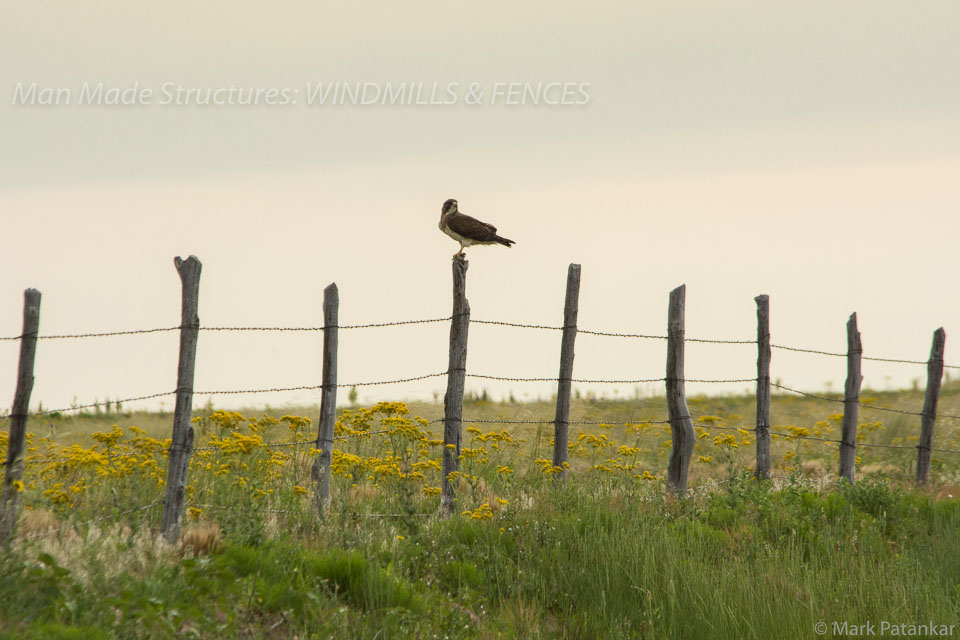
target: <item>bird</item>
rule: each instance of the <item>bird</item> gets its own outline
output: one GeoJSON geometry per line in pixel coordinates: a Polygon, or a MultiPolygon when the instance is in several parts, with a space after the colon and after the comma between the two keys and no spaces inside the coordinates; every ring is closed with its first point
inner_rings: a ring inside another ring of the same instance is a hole
{"type": "Polygon", "coordinates": [[[452,256],[454,260],[464,255],[463,249],[467,246],[485,244],[500,244],[509,248],[516,242],[497,235],[496,227],[459,212],[457,199],[447,199],[442,206],[439,228],[446,234],[460,243],[460,250],[452,256]]]}

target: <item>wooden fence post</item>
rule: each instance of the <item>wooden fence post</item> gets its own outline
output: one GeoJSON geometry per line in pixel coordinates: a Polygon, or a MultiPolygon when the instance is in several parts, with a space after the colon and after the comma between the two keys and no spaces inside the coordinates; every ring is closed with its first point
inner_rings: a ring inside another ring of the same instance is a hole
{"type": "Polygon", "coordinates": [[[689,467],[695,444],[695,434],[685,397],[684,364],[684,325],[685,285],[681,285],[670,293],[668,317],[668,337],[666,379],[666,391],[669,417],[672,434],[672,450],[668,470],[668,487],[681,496],[686,492],[689,467]]]}
{"type": "Polygon", "coordinates": [[[857,318],[855,312],[848,319],[847,328],[848,347],[847,356],[847,376],[845,386],[844,412],[839,453],[840,469],[840,476],[853,484],[855,479],[856,438],[861,384],[862,384],[861,365],[862,349],[861,336],[857,328],[857,318]]]}
{"type": "Polygon", "coordinates": [[[553,461],[553,466],[561,469],[556,475],[557,481],[563,482],[566,478],[566,470],[564,466],[568,457],[568,446],[571,388],[574,359],[574,348],[577,331],[578,303],[580,284],[581,265],[571,263],[568,268],[567,282],[564,311],[564,317],[555,419],[554,423],[555,431],[553,461]]]}
{"type": "Polygon", "coordinates": [[[757,328],[758,353],[757,370],[756,425],[756,458],[755,479],[770,479],[771,460],[770,455],[770,395],[771,391],[770,370],[771,353],[769,319],[769,299],[768,295],[763,294],[756,297],[758,323],[757,328]]]}
{"type": "Polygon", "coordinates": [[[918,445],[918,458],[916,476],[917,484],[926,484],[929,480],[929,476],[933,435],[944,364],[945,333],[943,328],[938,328],[934,333],[930,357],[928,364],[928,374],[925,399],[921,420],[921,433],[918,445]]]}
{"type": "Polygon", "coordinates": [[[338,321],[339,296],[337,285],[333,283],[325,287],[323,300],[324,328],[322,366],[322,390],[320,415],[316,448],[322,450],[315,461],[312,470],[315,494],[315,501],[318,512],[322,517],[329,509],[331,498],[330,478],[334,440],[334,430],[336,418],[337,378],[338,321]]]}
{"type": "Polygon", "coordinates": [[[41,297],[41,293],[33,288],[24,291],[23,328],[21,339],[17,381],[14,400],[11,412],[4,479],[0,500],[0,547],[11,540],[17,524],[19,505],[19,494],[22,487],[22,479],[24,467],[23,453],[28,417],[29,403],[34,381],[33,371],[35,359],[41,297]]]}
{"type": "Polygon", "coordinates": [[[193,448],[194,430],[191,424],[192,402],[196,353],[199,330],[198,303],[199,283],[202,265],[195,255],[186,260],[176,257],[174,262],[182,283],[182,305],[178,375],[172,439],[169,456],[166,494],[162,518],[162,530],[164,538],[171,544],[178,542],[185,499],[188,467],[193,448]]]}
{"type": "Polygon", "coordinates": [[[469,263],[462,257],[458,257],[452,262],[453,282],[453,309],[451,323],[447,389],[444,398],[444,447],[442,460],[441,497],[441,511],[447,515],[454,513],[456,498],[455,491],[448,475],[460,470],[459,457],[461,449],[462,423],[462,402],[464,393],[470,308],[465,295],[466,273],[469,263]]]}

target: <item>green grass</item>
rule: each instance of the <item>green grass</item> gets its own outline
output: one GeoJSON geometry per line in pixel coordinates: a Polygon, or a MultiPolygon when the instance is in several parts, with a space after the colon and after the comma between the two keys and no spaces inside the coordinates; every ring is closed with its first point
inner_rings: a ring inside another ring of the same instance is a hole
{"type": "Polygon", "coordinates": [[[395,522],[331,517],[311,535],[289,530],[255,546],[227,541],[219,553],[193,558],[162,551],[151,557],[140,544],[109,533],[60,545],[60,553],[84,555],[83,568],[66,569],[38,543],[23,544],[4,557],[0,585],[0,638],[350,637],[565,638],[809,638],[816,621],[954,623],[960,599],[960,504],[879,482],[844,485],[825,495],[795,483],[776,489],[743,476],[721,492],[678,502],[627,491],[600,497],[575,485],[538,491],[529,507],[502,509],[492,522],[457,518],[425,522],[418,534],[397,539],[395,522]],[[332,532],[349,528],[349,550],[332,532]],[[107,566],[111,561],[129,566],[119,575],[107,566]]]}
{"type": "MultiPolygon", "coordinates": [[[[478,480],[461,486],[461,509],[491,504],[490,518],[435,517],[438,498],[401,491],[392,484],[370,484],[353,477],[335,476],[332,512],[324,519],[315,518],[312,501],[285,489],[259,503],[221,478],[216,508],[205,508],[204,522],[184,522],[197,545],[168,546],[158,538],[159,507],[127,513],[125,504],[155,500],[156,485],[125,477],[118,497],[104,488],[90,489],[72,509],[45,509],[39,490],[24,497],[35,509],[22,517],[21,534],[0,557],[0,638],[70,638],[812,638],[816,622],[956,624],[960,601],[960,456],[936,455],[932,487],[912,487],[912,450],[864,449],[856,486],[834,482],[836,446],[781,440],[774,441],[775,482],[757,482],[749,476],[754,447],[712,448],[708,437],[702,445],[716,460],[692,467],[692,485],[704,487],[684,499],[668,498],[662,481],[638,481],[589,469],[605,455],[587,451],[575,459],[567,484],[558,486],[531,461],[550,452],[551,428],[510,428],[521,445],[502,454],[516,472],[507,478],[478,466],[478,480]]],[[[102,414],[52,420],[62,445],[115,425],[136,424],[159,438],[169,427],[169,416],[102,414]]],[[[651,419],[662,413],[662,398],[642,401],[589,399],[576,403],[573,419],[620,421],[651,419]]],[[[690,398],[694,416],[715,416],[730,426],[751,425],[752,396],[690,398]]],[[[774,424],[812,427],[838,409],[812,400],[776,397],[774,424]]],[[[471,400],[463,413],[478,420],[551,417],[552,403],[508,404],[471,400]]],[[[613,427],[584,429],[650,450],[638,457],[645,467],[662,474],[670,451],[659,446],[664,433],[635,434],[613,427]]],[[[912,418],[891,413],[868,434],[871,442],[911,441],[918,429],[912,418]]],[[[873,394],[875,403],[907,408],[923,402],[919,392],[873,394]]],[[[958,428],[943,420],[934,445],[956,448],[958,428]]],[[[960,414],[960,394],[948,384],[940,411],[960,414]]],[[[308,464],[284,472],[295,475],[279,487],[305,481],[308,464]]],[[[435,417],[439,406],[411,404],[412,414],[435,417]]],[[[375,453],[374,441],[363,440],[364,456],[375,453]]],[[[29,426],[43,435],[46,422],[29,426]]]]}

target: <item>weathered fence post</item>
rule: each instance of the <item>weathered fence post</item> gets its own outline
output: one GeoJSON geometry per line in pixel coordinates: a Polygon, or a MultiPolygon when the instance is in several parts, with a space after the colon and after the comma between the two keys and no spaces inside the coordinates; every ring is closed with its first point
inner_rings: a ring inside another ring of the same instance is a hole
{"type": "Polygon", "coordinates": [[[316,448],[321,451],[314,463],[312,470],[314,485],[316,506],[319,514],[324,515],[329,509],[331,499],[330,476],[334,443],[334,429],[336,418],[337,376],[338,322],[339,297],[337,285],[333,283],[325,287],[323,300],[324,328],[322,366],[322,389],[320,415],[316,448]]]}
{"type": "Polygon", "coordinates": [[[668,485],[678,496],[686,493],[689,467],[695,444],[695,434],[685,397],[684,364],[684,326],[685,284],[670,292],[668,316],[668,337],[666,379],[666,391],[669,417],[672,434],[672,450],[668,470],[668,485]]]}
{"type": "Polygon", "coordinates": [[[769,297],[765,293],[756,297],[758,323],[757,328],[758,355],[757,368],[756,417],[756,458],[755,479],[769,479],[771,463],[770,452],[770,395],[771,391],[770,370],[771,353],[769,319],[769,297]]]}
{"type": "Polygon", "coordinates": [[[172,439],[169,456],[166,494],[162,518],[162,530],[164,538],[170,543],[175,543],[179,540],[180,526],[184,508],[188,467],[193,448],[194,430],[191,424],[192,402],[196,353],[199,330],[198,303],[199,283],[202,265],[196,256],[191,255],[186,261],[176,256],[174,262],[182,283],[182,305],[178,375],[172,439]]]}
{"type": "Polygon", "coordinates": [[[0,497],[0,545],[5,545],[12,537],[16,527],[19,509],[19,494],[22,488],[22,479],[24,467],[23,453],[28,417],[29,403],[34,381],[33,371],[35,359],[41,297],[41,293],[33,288],[24,291],[23,328],[21,339],[17,381],[14,400],[11,411],[4,480],[0,497]]]}
{"type": "Polygon", "coordinates": [[[845,386],[844,412],[842,426],[841,440],[839,452],[840,476],[853,484],[855,480],[856,441],[860,392],[862,382],[861,367],[862,347],[861,336],[857,328],[857,318],[855,312],[848,319],[847,328],[848,349],[847,354],[847,376],[845,386]]]}
{"type": "Polygon", "coordinates": [[[571,263],[568,268],[567,282],[564,311],[564,317],[555,419],[554,423],[555,431],[553,461],[553,466],[562,469],[555,475],[558,481],[566,481],[566,470],[564,465],[568,457],[568,445],[571,389],[574,358],[574,348],[577,331],[578,302],[580,283],[581,265],[571,263]]]}
{"type": "Polygon", "coordinates": [[[441,511],[448,515],[454,512],[456,497],[449,475],[460,470],[459,457],[461,449],[462,421],[462,404],[464,392],[470,307],[465,295],[466,273],[469,263],[462,257],[458,257],[452,263],[453,281],[453,309],[451,323],[447,389],[444,398],[444,446],[442,462],[441,495],[441,511]]]}
{"type": "Polygon", "coordinates": [[[939,328],[934,333],[930,357],[927,369],[928,374],[925,399],[921,420],[921,433],[918,445],[918,458],[916,476],[917,483],[926,484],[929,480],[929,476],[933,435],[944,364],[945,334],[943,328],[939,328]]]}

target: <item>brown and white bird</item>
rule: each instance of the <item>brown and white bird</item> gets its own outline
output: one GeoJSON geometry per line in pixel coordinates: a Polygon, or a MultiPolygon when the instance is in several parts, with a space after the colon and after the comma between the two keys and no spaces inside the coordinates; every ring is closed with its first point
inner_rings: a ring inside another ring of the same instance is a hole
{"type": "Polygon", "coordinates": [[[460,243],[460,250],[454,254],[453,260],[463,255],[463,249],[471,245],[492,244],[501,244],[509,248],[515,242],[497,235],[496,227],[459,212],[457,199],[448,199],[443,205],[440,219],[439,228],[446,234],[460,243]]]}

